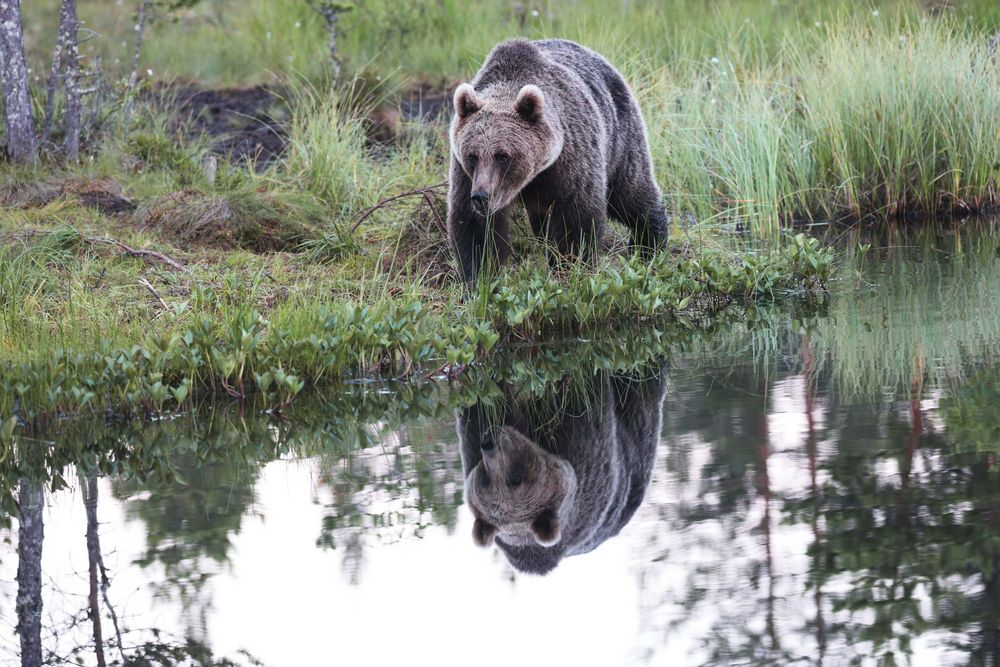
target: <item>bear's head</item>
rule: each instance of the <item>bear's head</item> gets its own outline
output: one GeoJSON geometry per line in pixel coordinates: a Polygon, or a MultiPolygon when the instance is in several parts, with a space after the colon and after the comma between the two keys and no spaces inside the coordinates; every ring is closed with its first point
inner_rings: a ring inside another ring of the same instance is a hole
{"type": "Polygon", "coordinates": [[[554,547],[560,543],[563,528],[576,493],[577,481],[575,473],[568,461],[544,449],[511,426],[504,426],[486,435],[481,444],[482,458],[466,475],[466,499],[475,517],[473,532],[474,542],[480,546],[489,546],[495,539],[507,546],[521,547],[525,546],[554,547]]]}
{"type": "Polygon", "coordinates": [[[563,134],[558,116],[539,87],[531,84],[509,89],[496,85],[480,96],[470,84],[461,84],[454,93],[455,114],[450,131],[452,153],[472,182],[471,195],[473,208],[482,215],[491,214],[511,204],[526,185],[541,172],[553,164],[562,151],[563,134]]]}

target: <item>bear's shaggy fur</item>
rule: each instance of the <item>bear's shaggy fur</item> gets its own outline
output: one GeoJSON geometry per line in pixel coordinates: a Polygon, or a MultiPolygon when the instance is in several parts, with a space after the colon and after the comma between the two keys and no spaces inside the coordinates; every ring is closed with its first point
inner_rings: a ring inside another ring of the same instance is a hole
{"type": "Polygon", "coordinates": [[[589,552],[622,529],[640,504],[649,483],[659,437],[665,391],[666,365],[655,364],[641,373],[614,376],[601,372],[588,387],[564,387],[541,400],[526,403],[509,397],[504,407],[476,405],[460,412],[457,423],[465,478],[465,499],[474,515],[473,539],[480,547],[495,542],[516,569],[542,575],[556,567],[563,557],[589,552]]]}
{"type": "Polygon", "coordinates": [[[653,172],[645,125],[635,99],[621,75],[599,54],[566,40],[512,40],[496,46],[471,83],[459,85],[454,94],[455,113],[450,130],[451,156],[448,221],[449,234],[463,279],[473,285],[486,255],[498,266],[511,254],[510,219],[513,207],[520,201],[525,206],[534,234],[547,238],[563,256],[593,252],[607,217],[618,219],[630,229],[633,245],[648,252],[666,237],[667,220],[653,172]]]}

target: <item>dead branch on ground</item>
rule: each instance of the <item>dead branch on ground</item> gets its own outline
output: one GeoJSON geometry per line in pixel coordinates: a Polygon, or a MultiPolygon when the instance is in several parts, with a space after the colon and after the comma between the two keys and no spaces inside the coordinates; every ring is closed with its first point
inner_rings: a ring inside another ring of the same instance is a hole
{"type": "Polygon", "coordinates": [[[385,198],[374,205],[364,210],[357,218],[350,228],[348,233],[351,237],[361,224],[377,211],[385,208],[392,203],[405,198],[419,196],[426,205],[431,209],[434,219],[441,228],[445,230],[445,225],[437,211],[435,205],[440,196],[440,190],[447,187],[447,180],[433,185],[406,191],[385,198]]]}

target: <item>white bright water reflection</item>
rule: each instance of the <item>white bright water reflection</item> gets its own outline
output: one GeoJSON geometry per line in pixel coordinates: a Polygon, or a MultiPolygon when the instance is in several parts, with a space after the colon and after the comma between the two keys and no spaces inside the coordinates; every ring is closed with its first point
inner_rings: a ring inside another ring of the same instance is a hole
{"type": "MultiPolygon", "coordinates": [[[[704,475],[717,452],[697,431],[673,428],[668,417],[646,501],[622,533],[590,554],[569,558],[545,578],[515,574],[498,551],[473,547],[471,514],[462,506],[454,531],[436,525],[389,540],[374,530],[361,531],[363,558],[354,584],[343,566],[344,549],[326,550],[315,546],[330,492],[319,460],[278,460],[263,466],[255,485],[255,503],[231,539],[228,565],[198,564],[211,574],[194,605],[154,594],[155,584],[165,584],[161,565],[135,565],[146,550],[143,522],[129,517],[124,503],[112,495],[110,482],[102,479],[99,512],[103,551],[113,582],[109,593],[132,645],[149,635],[135,630],[157,627],[178,639],[191,634],[206,641],[217,656],[234,656],[242,649],[269,665],[398,664],[474,665],[547,664],[601,665],[806,664],[820,661],[820,626],[872,623],[870,612],[833,611],[831,597],[849,592],[851,582],[842,576],[826,582],[819,596],[807,585],[814,532],[809,522],[782,522],[783,499],[809,496],[814,470],[806,450],[807,424],[804,377],[791,376],[772,384],[770,400],[761,399],[765,433],[745,428],[746,447],[764,467],[748,485],[757,489],[734,507],[723,511],[720,485],[704,475]],[[204,609],[204,618],[189,618],[192,608],[204,609]]],[[[79,490],[71,487],[48,498],[43,564],[46,628],[72,628],[42,639],[45,646],[59,654],[89,642],[89,623],[70,621],[87,605],[85,518],[79,490]]],[[[13,545],[0,549],[0,598],[5,601],[0,632],[0,656],[14,661],[17,655],[14,611],[16,558],[13,545]]],[[[942,648],[948,634],[938,631],[913,638],[913,665],[960,664],[962,657],[942,648]]],[[[869,665],[871,644],[827,637],[825,664],[842,664],[851,657],[869,665]]],[[[813,428],[827,420],[827,402],[814,401],[813,428]]],[[[665,407],[696,399],[675,389],[665,407]]],[[[834,443],[819,440],[817,457],[829,456],[834,443]]],[[[104,618],[105,637],[111,637],[110,619],[104,618]]],[[[898,477],[898,470],[885,468],[880,474],[898,477]]],[[[824,483],[824,472],[817,470],[816,484],[824,483]]],[[[391,507],[391,498],[372,501],[391,507]]],[[[141,494],[126,502],[143,503],[141,494]]]]}

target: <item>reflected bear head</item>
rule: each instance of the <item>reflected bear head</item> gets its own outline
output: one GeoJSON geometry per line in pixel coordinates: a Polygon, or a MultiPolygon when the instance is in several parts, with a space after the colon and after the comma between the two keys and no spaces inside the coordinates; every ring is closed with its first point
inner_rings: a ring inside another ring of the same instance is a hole
{"type": "Polygon", "coordinates": [[[546,450],[511,426],[503,426],[486,433],[480,445],[482,457],[467,474],[466,497],[474,516],[473,538],[478,546],[488,546],[496,539],[504,545],[522,547],[533,545],[552,548],[561,541],[561,530],[575,496],[577,485],[576,474],[568,461],[546,450]]]}

